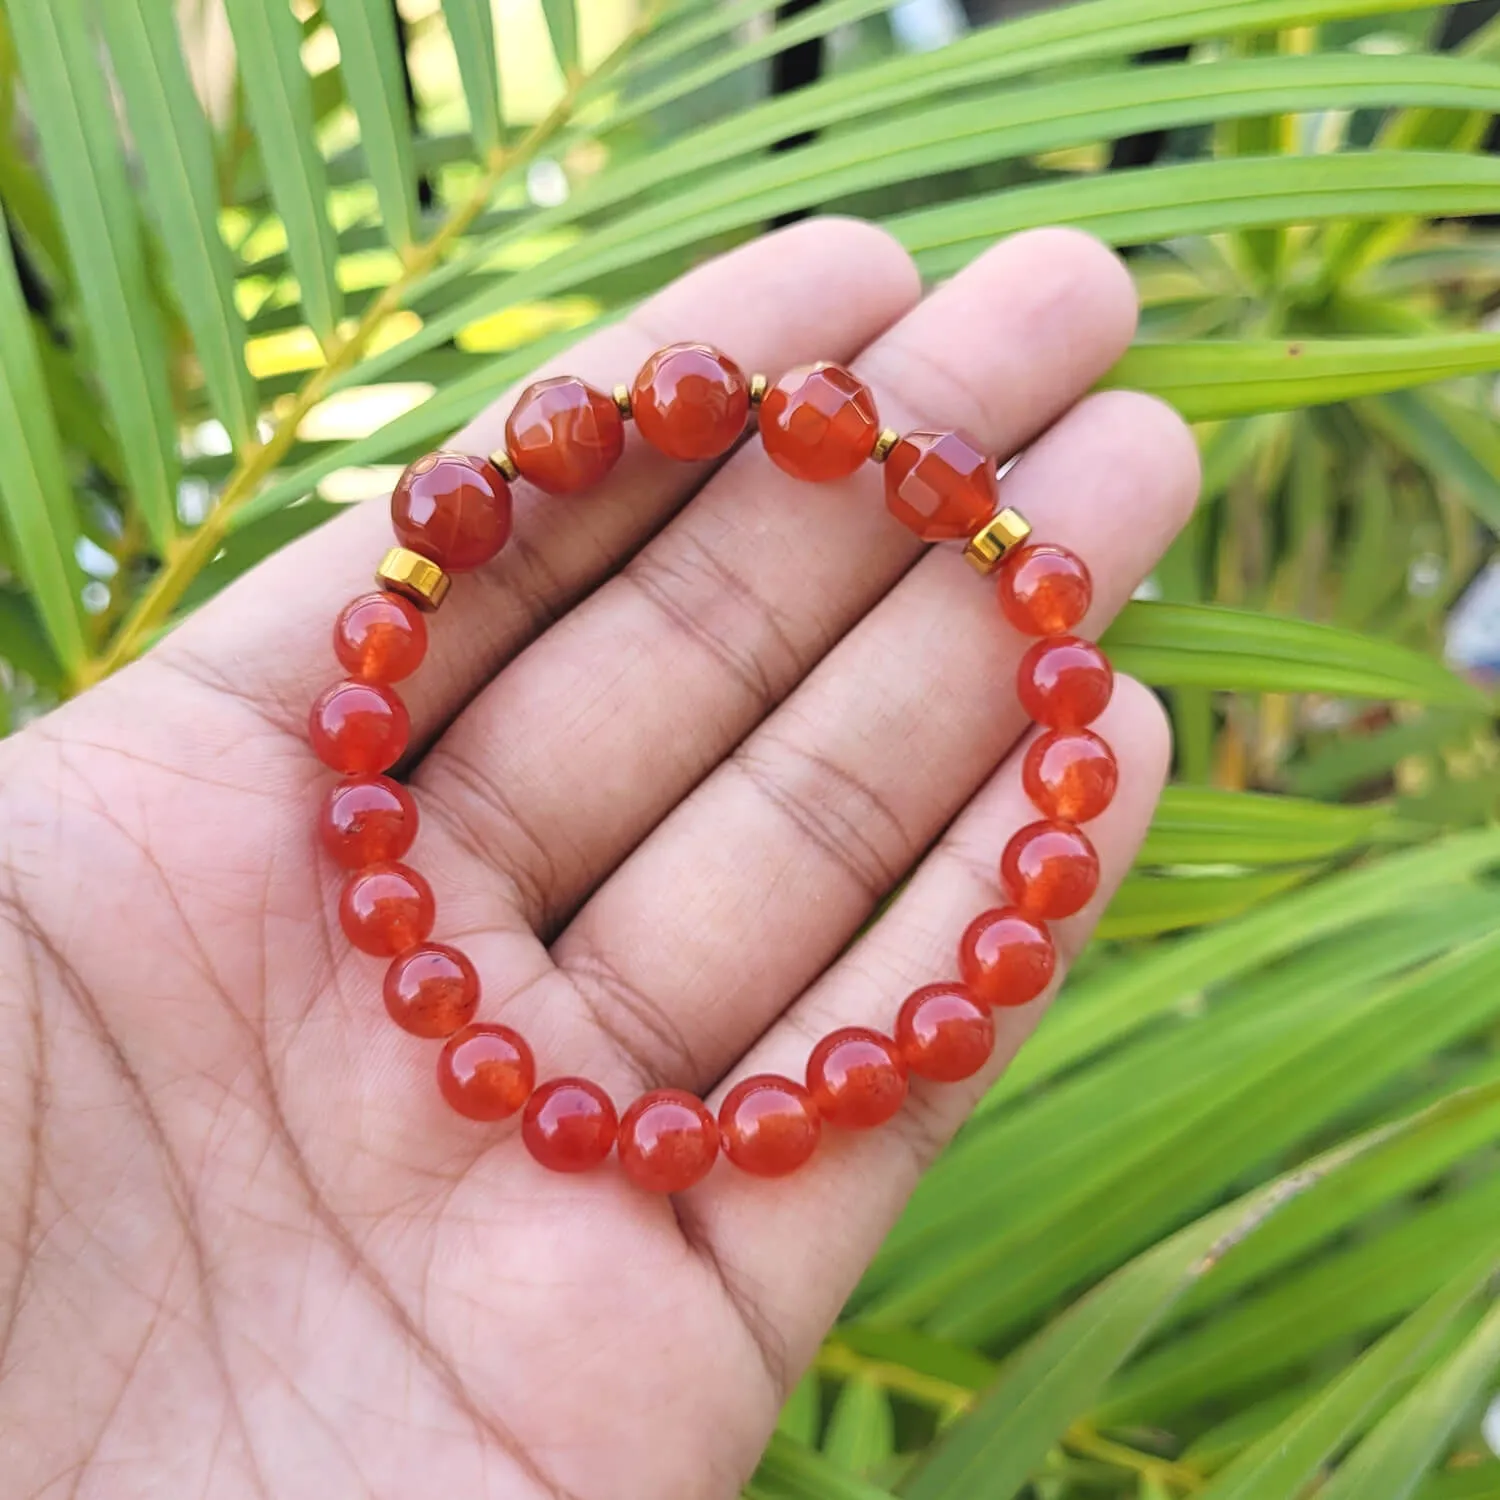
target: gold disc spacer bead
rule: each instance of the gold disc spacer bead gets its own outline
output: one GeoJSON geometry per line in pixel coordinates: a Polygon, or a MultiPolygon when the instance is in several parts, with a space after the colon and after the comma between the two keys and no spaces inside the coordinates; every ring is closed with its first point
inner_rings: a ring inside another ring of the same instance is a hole
{"type": "Polygon", "coordinates": [[[381,588],[402,596],[425,612],[435,611],[444,601],[451,586],[451,578],[438,564],[406,548],[394,547],[386,554],[376,571],[376,580],[381,588]]]}
{"type": "Polygon", "coordinates": [[[749,402],[752,409],[759,407],[768,389],[768,379],[764,374],[756,373],[751,375],[748,388],[749,402]]]}
{"type": "Polygon", "coordinates": [[[630,388],[623,383],[615,384],[612,390],[612,398],[622,418],[629,420],[632,416],[632,409],[630,388]]]}
{"type": "Polygon", "coordinates": [[[966,544],[964,556],[980,574],[988,575],[997,569],[1004,557],[1028,537],[1032,529],[1029,522],[1018,512],[1010,508],[1003,508],[966,544]]]}
{"type": "Polygon", "coordinates": [[[881,429],[875,440],[871,453],[871,460],[877,463],[884,463],[892,450],[900,440],[899,435],[894,429],[887,427],[881,429]]]}
{"type": "Polygon", "coordinates": [[[490,455],[490,461],[493,465],[509,483],[514,483],[520,478],[518,468],[508,453],[504,449],[496,451],[490,455]]]}

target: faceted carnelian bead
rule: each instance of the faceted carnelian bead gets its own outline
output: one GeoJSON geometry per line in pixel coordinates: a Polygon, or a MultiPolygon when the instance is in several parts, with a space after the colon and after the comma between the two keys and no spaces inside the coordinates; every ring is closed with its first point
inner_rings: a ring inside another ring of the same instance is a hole
{"type": "Polygon", "coordinates": [[[684,343],[671,345],[652,355],[638,374],[631,393],[632,415],[643,437],[666,456],[683,461],[714,459],[727,451],[743,432],[749,411],[749,387],[741,369],[720,352],[700,344],[684,343]]]}
{"type": "Polygon", "coordinates": [[[507,1027],[490,1024],[472,1024],[450,1036],[439,1056],[437,1067],[438,1086],[445,1100],[459,1114],[476,1121],[496,1121],[513,1115],[527,1103],[534,1083],[535,1068],[531,1049],[521,1036],[507,1027]]]}
{"type": "Polygon", "coordinates": [[[903,1003],[895,1026],[895,1039],[908,1070],[921,1077],[938,1082],[954,1082],[974,1075],[990,1057],[994,1043],[994,1026],[990,1010],[960,985],[936,984],[917,990],[903,1003]]]}
{"type": "Polygon", "coordinates": [[[1087,613],[1092,597],[1092,581],[1087,567],[1074,553],[1050,543],[1022,546],[1007,558],[1000,569],[997,587],[1001,609],[1014,628],[1028,635],[1045,636],[1061,635],[1073,629],[1087,613]]]}
{"type": "Polygon", "coordinates": [[[845,1028],[826,1035],[813,1049],[807,1067],[807,1085],[825,1122],[844,1129],[870,1128],[886,1122],[898,1112],[907,1094],[906,1068],[896,1044],[886,1036],[866,1028],[845,1028]]]}
{"type": "Polygon", "coordinates": [[[450,573],[476,569],[497,555],[509,539],[513,525],[510,487],[498,469],[485,458],[449,452],[437,452],[418,459],[405,470],[394,490],[391,503],[393,528],[401,545],[433,561],[450,573]]]}
{"type": "Polygon", "coordinates": [[[707,1175],[719,1152],[718,1127],[705,1105],[694,1096],[681,1090],[665,1089],[644,1094],[627,1109],[619,1124],[618,1149],[623,1171],[638,1186],[652,1192],[673,1193],[686,1190],[707,1175]]]}
{"type": "Polygon", "coordinates": [[[994,461],[962,435],[956,433],[915,432],[899,440],[885,461],[886,506],[893,515],[925,542],[970,538],[988,522],[998,506],[998,488],[994,461]]]}
{"type": "Polygon", "coordinates": [[[382,684],[347,681],[327,689],[314,703],[309,717],[309,738],[315,753],[323,763],[333,769],[350,775],[369,776],[385,771],[397,761],[406,749],[411,725],[406,708],[394,692],[382,684]]]}
{"type": "Polygon", "coordinates": [[[480,997],[479,978],[471,961],[459,950],[440,944],[423,944],[397,958],[386,972],[383,989],[386,1010],[397,1025],[412,1035],[428,1039],[448,1038],[473,1019],[480,997]]]}
{"type": "Polygon", "coordinates": [[[617,1140],[617,1114],[607,1094],[595,1084],[582,1078],[564,1077],[540,1085],[528,1100],[522,1122],[522,1138],[531,1156],[545,1169],[566,1173],[578,1173],[592,1169],[604,1161],[617,1140]]]}
{"type": "Polygon", "coordinates": [[[825,364],[792,368],[766,393],[760,407],[759,424],[765,451],[779,467],[799,480],[819,482],[841,479],[855,472],[870,455],[878,433],[878,419],[871,391],[853,375],[839,366],[825,364]]]}
{"type": "Polygon", "coordinates": [[[340,903],[340,921],[351,945],[373,956],[392,957],[403,953],[426,941],[435,922],[435,901],[429,884],[417,871],[397,862],[383,862],[352,874],[345,884],[340,903]]]}
{"type": "Polygon", "coordinates": [[[959,952],[960,971],[967,990],[990,1007],[1012,1007],[1022,1005],[1039,996],[1052,980],[1056,964],[1055,948],[1045,927],[1012,907],[987,911],[976,917],[962,936],[959,952]]]}
{"type": "Polygon", "coordinates": [[[390,684],[409,676],[420,665],[427,647],[427,629],[425,621],[412,603],[393,593],[378,591],[362,595],[347,605],[337,618],[334,629],[334,650],[341,664],[356,679],[390,684]]]}
{"type": "Polygon", "coordinates": [[[410,848],[418,828],[418,815],[415,802],[407,788],[382,776],[343,781],[332,788],[320,814],[319,833],[324,848],[339,865],[351,869],[401,858],[410,848]]]}
{"type": "Polygon", "coordinates": [[[1002,854],[1000,869],[1001,884],[1010,900],[1026,915],[1045,920],[1061,919],[1079,911],[1095,893],[1100,875],[1097,853],[1081,830],[1069,823],[1045,820],[1025,826],[1013,835],[1002,854]]]}
{"type": "Polygon", "coordinates": [[[735,1166],[757,1177],[782,1177],[806,1163],[817,1149],[821,1134],[821,1119],[809,1091],[791,1079],[774,1075],[755,1075],[736,1085],[724,1099],[718,1119],[724,1153],[735,1166]]]}
{"type": "Polygon", "coordinates": [[[1103,652],[1094,643],[1066,636],[1040,640],[1027,651],[1017,671],[1017,692],[1022,708],[1033,721],[1054,729],[1077,729],[1089,724],[1101,714],[1109,702],[1113,687],[1113,671],[1103,652]]]}
{"type": "Polygon", "coordinates": [[[556,377],[533,383],[523,391],[506,424],[506,450],[521,475],[542,490],[554,495],[574,492],[592,486],[605,477],[622,454],[624,442],[623,418],[612,397],[573,377],[556,377]]]}
{"type": "Polygon", "coordinates": [[[1118,769],[1114,753],[1102,738],[1085,729],[1049,732],[1034,741],[1023,759],[1022,780],[1029,799],[1044,816],[1074,823],[1088,822],[1106,810],[1117,789],[1118,769]]]}

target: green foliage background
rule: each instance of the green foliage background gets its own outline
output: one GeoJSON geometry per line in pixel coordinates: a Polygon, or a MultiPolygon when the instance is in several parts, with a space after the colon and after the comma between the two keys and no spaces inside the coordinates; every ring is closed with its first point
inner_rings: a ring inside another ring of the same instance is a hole
{"type": "Polygon", "coordinates": [[[1141,340],[1110,379],[1162,393],[1199,424],[1207,478],[1199,516],[1110,635],[1117,661],[1168,696],[1178,732],[1178,769],[1142,858],[1057,1008],[909,1207],[787,1411],[751,1490],[768,1497],[946,1497],[1500,1500],[1500,1468],[1478,1437],[1476,1414],[1500,1367],[1500,1046],[1500,860],[1493,699],[1441,663],[1446,610],[1487,558],[1500,513],[1500,442],[1493,407],[1500,338],[1482,318],[1500,299],[1500,238],[1465,219],[1500,212],[1500,160],[1478,149],[1500,101],[1500,26],[1444,56],[1431,47],[1438,10],[1386,0],[1088,0],[968,34],[931,53],[896,51],[879,0],[828,0],[780,23],[769,1],[542,0],[536,27],[497,36],[490,0],[410,0],[401,30],[385,0],[223,0],[236,54],[208,111],[188,72],[213,6],[160,0],[4,0],[0,50],[0,190],[12,237],[0,243],[0,708],[18,723],[118,666],[227,582],[459,424],[580,327],[613,317],[691,262],[792,212],[829,206],[882,219],[933,277],[950,273],[1002,233],[1062,220],[1129,248],[1145,308],[1141,340]],[[809,88],[769,97],[765,62],[794,42],[838,33],[835,68],[809,88]],[[443,60],[460,88],[406,100],[401,47],[443,60]],[[1140,170],[1105,172],[1111,141],[1163,131],[1166,155],[1140,170]],[[528,49],[526,98],[501,88],[500,55],[528,49]]]}

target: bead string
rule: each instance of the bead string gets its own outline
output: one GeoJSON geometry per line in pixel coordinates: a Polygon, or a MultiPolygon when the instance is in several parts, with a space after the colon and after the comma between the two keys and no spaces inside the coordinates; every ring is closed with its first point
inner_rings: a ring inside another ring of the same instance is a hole
{"type": "Polygon", "coordinates": [[[1110,665],[1098,646],[1070,634],[1089,608],[1093,586],[1086,566],[1063,547],[1025,542],[1030,527],[1015,511],[999,508],[995,461],[959,432],[898,433],[879,424],[872,392],[849,371],[830,363],[798,367],[771,385],[705,345],[677,344],[651,355],[631,386],[606,394],[571,376],[541,380],[524,390],[506,424],[506,449],[487,458],[439,451],[407,468],[391,497],[397,543],[377,570],[378,591],[355,598],[336,619],[333,647],[348,677],[320,695],[310,713],[310,739],[319,759],[346,778],[332,788],[320,812],[321,845],[348,874],[340,902],[340,924],[356,949],[391,961],[382,988],[391,1019],[414,1036],[444,1041],[437,1063],[438,1089],[455,1111],[471,1120],[494,1121],[522,1112],[521,1138],[536,1161],[555,1172],[595,1168],[615,1149],[628,1178],[649,1191],[681,1192],[705,1176],[721,1150],[737,1168],[768,1178],[792,1172],[814,1155],[823,1126],[865,1130],[889,1120],[903,1105],[910,1075],[953,1082],[976,1074],[993,1052],[993,1008],[1021,1006],[1044,992],[1057,961],[1048,923],[1079,912],[1098,887],[1099,859],[1079,825],[1099,816],[1114,796],[1118,769],[1111,748],[1087,727],[1106,707],[1114,684],[1110,665]],[[538,1085],[532,1049],[513,1028],[475,1020],[481,985],[473,963],[456,948],[430,940],[437,911],[429,883],[402,860],[417,834],[417,809],[409,789],[383,775],[408,747],[409,715],[392,686],[417,670],[427,649],[426,619],[448,593],[451,574],[473,570],[499,554],[512,530],[511,482],[519,477],[552,495],[576,492],[602,480],[622,454],[627,418],[661,454],[687,461],[719,458],[737,442],[755,407],[765,452],[785,472],[807,482],[844,479],[868,460],[883,464],[887,509],[925,541],[960,540],[980,572],[998,572],[999,608],[1013,627],[1037,639],[1019,663],[1016,692],[1026,713],[1046,730],[1023,757],[1022,785],[1041,818],[1017,831],[1003,850],[998,877],[1007,903],[976,916],[958,944],[959,980],[924,986],[904,1000],[890,1035],[861,1026],[836,1029],[812,1048],[804,1083],[771,1074],[747,1078],[728,1092],[716,1121],[700,1098],[674,1088],[647,1092],[619,1115],[606,1092],[588,1079],[556,1076],[538,1085]]]}

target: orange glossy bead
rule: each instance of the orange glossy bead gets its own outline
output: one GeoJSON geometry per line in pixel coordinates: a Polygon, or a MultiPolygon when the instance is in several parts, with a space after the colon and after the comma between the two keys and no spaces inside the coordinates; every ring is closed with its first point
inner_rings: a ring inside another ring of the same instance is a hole
{"type": "Polygon", "coordinates": [[[1046,927],[1012,907],[982,912],[967,928],[960,942],[959,961],[963,983],[970,993],[990,1007],[1016,1007],[1035,999],[1049,986],[1056,968],[1056,952],[1046,927]]]}
{"type": "Polygon", "coordinates": [[[907,998],[898,1014],[894,1037],[909,1072],[937,1082],[954,1082],[970,1077],[984,1066],[993,1051],[995,1036],[991,1011],[961,985],[937,984],[921,988],[907,998]]]}
{"type": "Polygon", "coordinates": [[[618,1116],[608,1095],[593,1082],[572,1076],[548,1081],[535,1089],[526,1105],[522,1123],[522,1139],[530,1155],[545,1169],[563,1173],[581,1173],[602,1164],[616,1143],[618,1116]]]}
{"type": "Polygon", "coordinates": [[[428,638],[426,622],[412,603],[393,593],[378,591],[362,595],[350,602],[337,617],[334,629],[334,650],[341,664],[356,679],[390,684],[402,680],[416,670],[426,653],[428,638]]]}
{"type": "Polygon", "coordinates": [[[759,427],[766,453],[781,469],[801,481],[826,482],[843,478],[855,472],[870,455],[880,428],[872,392],[851,373],[839,366],[824,364],[792,368],[766,392],[759,410],[759,427]]]}
{"type": "Polygon", "coordinates": [[[907,1093],[906,1067],[894,1040],[866,1028],[845,1028],[826,1035],[812,1050],[807,1067],[807,1085],[822,1118],[829,1124],[844,1129],[872,1128],[890,1119],[899,1111],[907,1093]]]}
{"type": "Polygon", "coordinates": [[[475,570],[496,556],[509,539],[512,527],[512,499],[509,485],[498,469],[484,457],[442,451],[420,457],[407,468],[395,487],[391,503],[393,527],[399,543],[453,573],[475,570]]]}
{"type": "Polygon", "coordinates": [[[807,1162],[816,1151],[821,1135],[821,1119],[810,1093],[799,1083],[778,1075],[755,1075],[735,1085],[724,1099],[719,1116],[719,1128],[724,1153],[735,1166],[753,1175],[770,1178],[786,1176],[807,1162]]]}
{"type": "Polygon", "coordinates": [[[1070,550],[1051,544],[1036,544],[1021,547],[1003,561],[997,583],[998,598],[1004,615],[1017,630],[1029,635],[1051,636],[1069,633],[1086,615],[1092,600],[1092,580],[1086,565],[1070,550]]]}
{"type": "Polygon", "coordinates": [[[398,862],[386,862],[353,873],[345,883],[340,902],[340,920],[349,942],[361,951],[379,957],[392,957],[403,953],[426,941],[435,922],[435,901],[429,884],[418,872],[398,862]]]}
{"type": "Polygon", "coordinates": [[[1087,822],[1100,815],[1111,803],[1118,784],[1118,766],[1112,750],[1102,738],[1085,729],[1067,731],[1053,730],[1035,740],[1028,749],[1022,765],[1023,785],[1030,800],[1045,817],[1076,823],[1087,822]]]}
{"type": "Polygon", "coordinates": [[[400,858],[411,848],[419,824],[415,800],[405,787],[381,775],[347,780],[332,787],[319,817],[319,836],[325,850],[340,865],[350,870],[400,858]]]}
{"type": "Polygon", "coordinates": [[[999,505],[995,461],[964,436],[955,432],[916,432],[903,437],[889,453],[884,466],[886,502],[889,512],[923,540],[932,542],[970,538],[988,522],[999,505]]]}
{"type": "Polygon", "coordinates": [[[382,994],[391,1019],[407,1033],[427,1039],[439,1039],[451,1036],[472,1021],[480,999],[480,982],[472,962],[458,949],[432,942],[415,948],[397,958],[386,972],[382,994]]]}
{"type": "Polygon", "coordinates": [[[506,424],[506,451],[523,477],[549,494],[560,495],[585,489],[603,480],[622,454],[624,443],[623,418],[611,396],[593,388],[577,377],[546,378],[524,389],[506,424]]]}
{"type": "Polygon", "coordinates": [[[1069,823],[1044,820],[1023,827],[1011,838],[1003,852],[1000,867],[1001,884],[1008,898],[1026,915],[1045,920],[1058,920],[1078,912],[1096,892],[1099,879],[1099,861],[1093,846],[1081,830],[1069,823]]]}
{"type": "Polygon", "coordinates": [[[656,449],[671,458],[683,461],[711,460],[728,451],[743,432],[749,412],[748,382],[740,368],[720,352],[700,344],[678,343],[658,351],[649,358],[637,376],[631,395],[632,415],[641,434],[656,449]]]}
{"type": "Polygon", "coordinates": [[[504,1026],[480,1023],[466,1026],[449,1037],[437,1061],[437,1078],[441,1095],[456,1112],[471,1120],[490,1122],[507,1118],[523,1108],[531,1094],[536,1073],[530,1047],[519,1034],[504,1026]]]}
{"type": "Polygon", "coordinates": [[[1017,692],[1022,708],[1032,720],[1049,728],[1070,729],[1082,728],[1097,718],[1108,705],[1113,689],[1113,671],[1103,652],[1094,643],[1066,636],[1040,640],[1025,653],[1017,672],[1017,692]]]}
{"type": "Polygon", "coordinates": [[[665,1088],[642,1095],[626,1111],[619,1124],[618,1150],[623,1171],[638,1187],[658,1193],[673,1193],[686,1190],[707,1176],[719,1152],[718,1125],[702,1101],[687,1092],[665,1088]]]}
{"type": "Polygon", "coordinates": [[[392,690],[381,684],[346,681],[329,688],[315,701],[309,716],[309,738],[315,754],[326,766],[349,775],[371,776],[389,769],[406,750],[411,724],[404,704],[392,690]]]}

